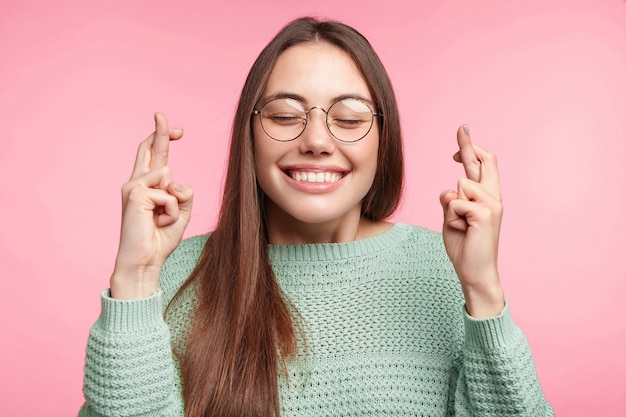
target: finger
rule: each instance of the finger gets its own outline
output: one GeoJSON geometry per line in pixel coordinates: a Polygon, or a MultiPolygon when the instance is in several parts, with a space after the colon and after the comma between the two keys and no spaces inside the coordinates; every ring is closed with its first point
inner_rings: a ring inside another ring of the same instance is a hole
{"type": "Polygon", "coordinates": [[[180,210],[179,206],[178,201],[175,197],[168,193],[166,193],[167,195],[160,206],[161,210],[159,210],[156,220],[156,225],[159,227],[164,227],[175,223],[179,220],[180,216],[180,210]]]}
{"type": "Polygon", "coordinates": [[[172,176],[170,168],[166,166],[156,170],[149,171],[142,175],[135,178],[124,184],[122,188],[123,194],[126,194],[136,187],[148,188],[152,188],[166,190],[172,180],[172,176]]]}
{"type": "Polygon", "coordinates": [[[164,227],[172,224],[178,221],[180,215],[178,201],[176,197],[163,190],[153,189],[146,189],[143,193],[145,197],[149,200],[152,205],[152,210],[156,215],[155,225],[159,227],[164,227]]]}
{"type": "Polygon", "coordinates": [[[154,139],[150,149],[151,150],[150,155],[149,168],[152,169],[159,168],[167,165],[168,159],[170,135],[170,130],[166,117],[161,113],[157,112],[154,114],[155,122],[155,128],[154,139]]]}
{"type": "MultiPolygon", "coordinates": [[[[487,151],[483,148],[476,144],[472,143],[474,150],[479,161],[482,161],[482,155],[489,152],[487,151]]],[[[453,159],[457,162],[461,163],[462,162],[461,158],[460,154],[461,155],[460,151],[458,151],[453,155],[453,159]]]]}
{"type": "Polygon", "coordinates": [[[184,133],[184,129],[179,127],[170,127],[169,130],[169,137],[170,141],[173,141],[181,139],[184,133]]]}
{"type": "Polygon", "coordinates": [[[445,216],[450,202],[455,199],[458,198],[458,194],[453,190],[446,190],[440,194],[440,203],[442,207],[444,212],[444,216],[445,216]]]}
{"type": "MultiPolygon", "coordinates": [[[[463,219],[466,228],[473,226],[478,226],[493,227],[494,224],[498,224],[501,217],[501,211],[496,207],[479,203],[474,201],[456,199],[451,201],[448,207],[448,213],[455,213],[449,217],[452,221],[457,217],[463,219]]],[[[456,224],[461,224],[461,222],[455,222],[451,221],[447,223],[456,228],[456,224]]]]}
{"type": "Polygon", "coordinates": [[[467,178],[485,185],[490,193],[497,199],[501,199],[501,195],[498,165],[496,155],[477,145],[473,144],[469,136],[469,129],[466,124],[459,128],[457,135],[457,140],[459,144],[460,150],[453,155],[453,159],[458,162],[463,163],[467,178]]]}
{"type": "Polygon", "coordinates": [[[171,182],[167,187],[167,191],[172,195],[177,198],[180,212],[180,215],[188,220],[190,219],[192,203],[193,201],[193,190],[191,187],[173,182],[171,182]]]}
{"type": "MultiPolygon", "coordinates": [[[[156,130],[139,144],[134,166],[131,176],[131,180],[135,179],[149,171],[151,169],[152,153],[156,137],[156,130]]],[[[173,127],[169,129],[169,140],[178,140],[183,137],[184,131],[182,128],[177,128],[173,127]]],[[[155,113],[155,121],[158,117],[155,113]]]]}
{"type": "Polygon", "coordinates": [[[149,171],[150,157],[150,150],[152,146],[154,139],[155,132],[154,132],[139,144],[132,173],[130,179],[133,180],[149,171]]]}
{"type": "Polygon", "coordinates": [[[447,191],[443,191],[440,195],[440,201],[445,210],[450,201],[454,199],[459,198],[458,197],[457,193],[453,190],[445,190],[447,191]]]}
{"type": "Polygon", "coordinates": [[[498,165],[496,155],[483,149],[476,145],[474,145],[476,151],[480,160],[482,161],[481,166],[481,178],[480,183],[484,185],[489,192],[496,198],[500,200],[501,198],[500,181],[498,165]]]}
{"type": "Polygon", "coordinates": [[[481,162],[470,139],[469,132],[469,128],[467,124],[463,124],[457,131],[457,141],[459,148],[458,156],[454,159],[463,164],[466,175],[468,179],[478,182],[481,180],[481,162]]]}
{"type": "Polygon", "coordinates": [[[444,218],[444,227],[451,227],[458,230],[463,231],[467,230],[468,224],[465,218],[457,213],[453,209],[453,203],[458,200],[458,195],[455,191],[451,190],[447,190],[440,194],[440,202],[442,206],[443,210],[444,218]]]}
{"type": "Polygon", "coordinates": [[[178,201],[176,197],[163,190],[151,188],[146,188],[136,187],[129,191],[127,202],[124,211],[130,213],[128,210],[132,210],[134,212],[147,211],[154,212],[160,215],[165,214],[168,216],[178,218],[178,201]]]}
{"type": "Polygon", "coordinates": [[[491,205],[501,204],[499,195],[494,195],[492,189],[484,184],[475,182],[465,178],[461,178],[458,182],[458,189],[457,191],[458,199],[461,200],[476,202],[491,205]]]}
{"type": "Polygon", "coordinates": [[[462,231],[467,230],[471,223],[479,223],[487,221],[489,219],[500,219],[502,215],[502,204],[490,194],[484,185],[475,182],[468,179],[461,179],[459,182],[459,190],[456,192],[452,190],[443,191],[440,196],[440,200],[444,213],[444,224],[453,228],[462,231]]]}

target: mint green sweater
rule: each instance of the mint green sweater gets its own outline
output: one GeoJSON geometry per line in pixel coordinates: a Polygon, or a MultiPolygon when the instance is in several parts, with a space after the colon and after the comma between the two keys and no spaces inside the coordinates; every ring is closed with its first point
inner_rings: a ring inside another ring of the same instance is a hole
{"type": "MultiPolygon", "coordinates": [[[[511,318],[508,304],[498,317],[474,320],[466,314],[460,285],[445,251],[440,234],[405,224],[396,224],[383,234],[353,242],[333,244],[270,245],[269,252],[276,277],[285,294],[298,312],[307,346],[288,364],[288,377],[279,380],[282,416],[530,416],[552,416],[553,412],[542,393],[527,340],[511,318]]],[[[207,237],[200,236],[182,241],[163,267],[159,291],[150,298],[130,301],[113,300],[103,293],[101,314],[91,331],[87,348],[84,383],[85,402],[79,416],[183,416],[178,365],[172,353],[172,346],[183,343],[193,299],[190,292],[172,307],[165,322],[163,318],[164,309],[193,269],[207,237]]]]}

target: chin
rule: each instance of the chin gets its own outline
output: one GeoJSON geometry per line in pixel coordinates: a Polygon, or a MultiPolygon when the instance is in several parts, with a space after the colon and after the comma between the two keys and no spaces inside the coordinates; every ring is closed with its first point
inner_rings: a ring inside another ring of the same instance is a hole
{"type": "Polygon", "coordinates": [[[297,222],[313,225],[317,224],[321,225],[343,221],[353,216],[357,219],[360,215],[360,206],[348,209],[344,211],[339,211],[335,210],[331,212],[328,208],[324,208],[312,206],[308,206],[306,210],[298,210],[284,213],[297,222]]]}
{"type": "Polygon", "coordinates": [[[294,220],[303,223],[311,225],[321,225],[329,223],[334,222],[340,219],[339,217],[320,216],[319,213],[312,213],[309,215],[300,215],[294,218],[294,220]]]}
{"type": "Polygon", "coordinates": [[[294,203],[295,200],[286,200],[282,199],[277,203],[269,198],[266,202],[266,207],[268,218],[271,222],[277,222],[288,227],[302,225],[330,225],[334,223],[339,224],[347,220],[352,219],[358,220],[360,218],[361,202],[353,205],[346,201],[342,202],[329,200],[321,201],[317,198],[297,198],[298,202],[294,203]]]}

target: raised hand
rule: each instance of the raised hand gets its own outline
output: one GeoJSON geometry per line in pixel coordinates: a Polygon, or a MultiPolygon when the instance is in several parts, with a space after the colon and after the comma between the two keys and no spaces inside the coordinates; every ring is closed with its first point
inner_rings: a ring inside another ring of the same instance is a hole
{"type": "Polygon", "coordinates": [[[457,130],[457,138],[459,150],[453,157],[455,161],[462,163],[467,177],[459,179],[457,190],[446,190],[439,196],[444,213],[443,236],[445,247],[459,277],[464,293],[468,313],[475,318],[491,317],[499,314],[504,306],[504,294],[499,280],[497,260],[500,229],[503,210],[502,205],[497,163],[495,155],[471,143],[468,126],[464,125],[457,130]]]}
{"type": "Polygon", "coordinates": [[[163,264],[182,239],[183,233],[190,219],[193,196],[193,190],[189,187],[181,185],[172,181],[172,173],[167,165],[170,140],[179,140],[183,135],[182,129],[170,129],[166,118],[160,113],[155,113],[155,131],[140,144],[138,150],[133,171],[129,181],[122,186],[122,221],[120,241],[114,272],[111,278],[111,297],[122,299],[135,299],[149,296],[157,290],[160,271],[163,264]]]}

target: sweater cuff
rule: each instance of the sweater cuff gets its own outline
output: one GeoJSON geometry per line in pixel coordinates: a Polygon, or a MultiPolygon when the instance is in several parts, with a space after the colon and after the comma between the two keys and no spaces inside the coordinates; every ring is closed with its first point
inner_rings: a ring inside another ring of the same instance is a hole
{"type": "Polygon", "coordinates": [[[149,329],[154,329],[165,325],[163,314],[163,294],[160,289],[150,297],[133,300],[120,300],[111,298],[109,290],[103,291],[101,295],[101,313],[95,325],[106,331],[113,333],[130,333],[143,332],[149,329]]]}
{"type": "Polygon", "coordinates": [[[509,344],[515,337],[517,326],[514,322],[509,307],[508,300],[505,300],[505,306],[499,315],[494,317],[483,319],[476,319],[470,316],[464,306],[465,340],[466,348],[482,350],[491,350],[503,348],[509,344]]]}

